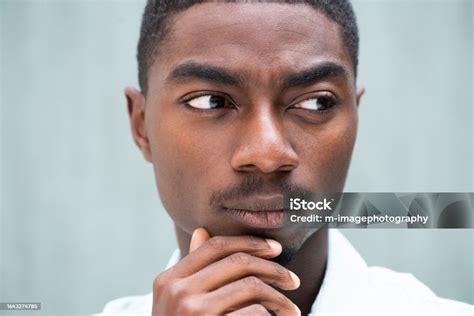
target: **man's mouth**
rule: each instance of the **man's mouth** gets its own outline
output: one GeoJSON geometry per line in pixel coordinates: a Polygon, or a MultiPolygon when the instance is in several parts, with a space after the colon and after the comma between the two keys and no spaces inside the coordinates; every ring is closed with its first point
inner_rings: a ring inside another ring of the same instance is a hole
{"type": "Polygon", "coordinates": [[[281,195],[268,195],[264,196],[254,196],[235,201],[225,203],[223,209],[230,214],[237,220],[252,227],[265,228],[274,228],[281,227],[285,221],[286,213],[285,215],[283,196],[281,195]]]}

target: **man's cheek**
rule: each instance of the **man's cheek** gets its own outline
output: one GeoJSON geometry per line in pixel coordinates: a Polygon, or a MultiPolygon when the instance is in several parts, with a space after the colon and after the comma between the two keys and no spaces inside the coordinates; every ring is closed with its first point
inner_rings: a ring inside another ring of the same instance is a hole
{"type": "Polygon", "coordinates": [[[220,147],[217,145],[209,148],[204,141],[199,136],[193,135],[186,136],[185,133],[178,133],[176,130],[175,133],[168,133],[167,136],[158,136],[154,152],[156,153],[154,163],[158,187],[163,200],[173,200],[173,205],[181,207],[186,207],[202,205],[205,201],[206,196],[209,195],[205,191],[209,186],[209,181],[215,177],[220,171],[217,170],[219,161],[218,157],[222,157],[222,155],[215,151],[220,147]]]}
{"type": "Polygon", "coordinates": [[[187,144],[169,130],[165,133],[161,130],[157,130],[151,139],[152,143],[152,158],[157,188],[162,202],[164,206],[169,213],[180,213],[191,204],[190,201],[194,198],[195,190],[191,190],[192,186],[191,180],[193,179],[192,170],[193,159],[190,159],[191,155],[187,154],[187,144]]]}
{"type": "Polygon", "coordinates": [[[189,170],[181,166],[184,166],[175,160],[176,165],[171,166],[168,168],[164,167],[156,170],[156,174],[157,186],[160,198],[165,209],[177,226],[189,233],[199,226],[200,211],[202,208],[200,205],[199,200],[202,195],[200,191],[201,186],[191,181],[193,179],[192,175],[188,174],[189,170]]]}
{"type": "Polygon", "coordinates": [[[338,134],[337,141],[333,147],[332,145],[330,157],[331,155],[332,159],[328,163],[327,170],[331,171],[330,177],[332,177],[337,187],[336,191],[342,190],[347,174],[349,167],[352,154],[355,142],[355,138],[356,132],[354,125],[347,125],[340,129],[338,134]]]}
{"type": "Polygon", "coordinates": [[[341,190],[347,173],[354,143],[354,134],[352,128],[344,128],[335,130],[330,133],[321,133],[317,141],[312,144],[310,149],[308,148],[302,157],[301,168],[307,168],[307,171],[302,172],[306,177],[305,182],[312,184],[313,190],[318,191],[324,191],[328,192],[341,190]]]}

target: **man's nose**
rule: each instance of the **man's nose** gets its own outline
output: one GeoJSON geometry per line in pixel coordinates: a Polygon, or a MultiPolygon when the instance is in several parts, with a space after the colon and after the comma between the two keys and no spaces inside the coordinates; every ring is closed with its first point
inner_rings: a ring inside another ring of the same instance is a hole
{"type": "Polygon", "coordinates": [[[245,120],[240,129],[238,145],[232,156],[231,163],[233,169],[237,171],[270,173],[282,171],[290,171],[294,169],[298,166],[299,160],[298,156],[289,141],[285,136],[283,121],[281,114],[273,113],[271,108],[266,108],[262,108],[249,113],[249,118],[245,120]]]}

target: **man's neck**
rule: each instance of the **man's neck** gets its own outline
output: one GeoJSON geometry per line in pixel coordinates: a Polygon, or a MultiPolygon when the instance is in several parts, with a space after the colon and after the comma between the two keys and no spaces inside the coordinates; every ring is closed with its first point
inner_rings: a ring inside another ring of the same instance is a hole
{"type": "Polygon", "coordinates": [[[318,294],[325,274],[328,252],[328,228],[322,228],[307,239],[294,258],[286,267],[295,273],[300,278],[301,284],[298,289],[291,291],[281,291],[300,308],[302,315],[308,315],[315,300],[318,294]]]}

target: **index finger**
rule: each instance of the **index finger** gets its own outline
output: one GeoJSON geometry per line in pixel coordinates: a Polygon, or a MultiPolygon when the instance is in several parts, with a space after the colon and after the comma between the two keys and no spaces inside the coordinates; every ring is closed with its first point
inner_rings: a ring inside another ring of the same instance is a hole
{"type": "Polygon", "coordinates": [[[172,268],[176,277],[184,277],[190,275],[215,262],[232,254],[239,252],[244,252],[248,254],[267,259],[275,257],[281,253],[282,249],[281,244],[274,240],[251,236],[216,236],[208,240],[200,247],[185,257],[172,268]]]}

